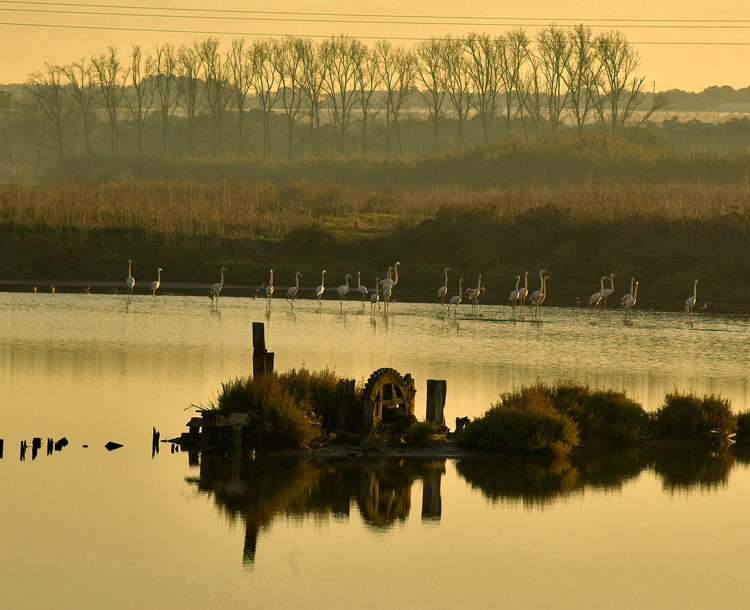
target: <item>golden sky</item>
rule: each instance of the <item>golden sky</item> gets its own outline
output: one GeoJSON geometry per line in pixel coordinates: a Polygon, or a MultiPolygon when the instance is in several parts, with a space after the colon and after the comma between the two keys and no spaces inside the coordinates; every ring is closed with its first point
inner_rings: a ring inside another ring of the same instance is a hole
{"type": "Polygon", "coordinates": [[[409,3],[392,0],[362,0],[343,3],[330,0],[288,0],[281,4],[220,0],[212,2],[161,0],[98,0],[58,1],[0,0],[0,83],[24,82],[30,73],[43,67],[44,62],[65,64],[115,46],[124,58],[135,43],[147,51],[167,41],[177,46],[214,35],[227,44],[234,38],[279,35],[322,36],[345,33],[356,37],[389,38],[406,46],[414,43],[409,39],[480,31],[498,35],[516,26],[526,26],[530,34],[552,21],[564,26],[583,21],[596,31],[618,29],[636,46],[641,58],[641,74],[645,75],[651,89],[664,90],[672,88],[699,91],[710,85],[728,85],[738,88],[750,86],[750,2],[731,0],[632,0],[625,2],[578,0],[538,0],[525,3],[482,0],[462,3],[446,0],[413,0],[409,3]]]}

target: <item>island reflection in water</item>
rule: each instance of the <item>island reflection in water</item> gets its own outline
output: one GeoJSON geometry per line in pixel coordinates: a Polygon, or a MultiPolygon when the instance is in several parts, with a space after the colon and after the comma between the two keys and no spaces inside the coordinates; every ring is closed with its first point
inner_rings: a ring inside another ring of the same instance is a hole
{"type": "MultiPolygon", "coordinates": [[[[413,484],[420,480],[422,488],[421,519],[439,521],[442,515],[441,481],[446,471],[446,459],[357,458],[310,459],[267,457],[249,460],[205,454],[200,457],[200,476],[185,478],[201,494],[210,495],[229,521],[245,523],[243,562],[250,565],[255,562],[259,533],[270,527],[276,517],[327,515],[349,519],[353,504],[367,527],[383,531],[406,520],[411,510],[413,484]]],[[[589,491],[617,492],[646,472],[653,473],[660,479],[663,491],[668,494],[712,491],[726,485],[732,469],[739,464],[750,464],[750,449],[737,447],[714,450],[694,447],[641,447],[584,453],[571,462],[540,463],[530,460],[495,456],[455,460],[456,471],[462,479],[492,503],[520,504],[530,509],[548,508],[564,498],[589,491]]]]}

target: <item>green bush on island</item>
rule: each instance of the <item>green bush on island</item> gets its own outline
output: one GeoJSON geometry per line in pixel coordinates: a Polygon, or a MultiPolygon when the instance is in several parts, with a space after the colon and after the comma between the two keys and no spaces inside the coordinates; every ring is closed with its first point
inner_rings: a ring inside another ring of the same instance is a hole
{"type": "Polygon", "coordinates": [[[555,408],[567,415],[578,424],[581,441],[591,443],[601,442],[622,443],[635,443],[643,440],[648,433],[649,421],[648,414],[640,404],[626,396],[624,392],[612,390],[593,390],[587,385],[568,381],[559,383],[552,387],[539,385],[549,393],[555,408]]]}
{"type": "Polygon", "coordinates": [[[430,442],[439,430],[437,423],[430,421],[412,423],[406,430],[406,441],[414,445],[424,445],[430,442]]]}
{"type": "Polygon", "coordinates": [[[692,439],[704,441],[725,441],[737,430],[738,424],[737,417],[732,413],[730,401],[714,395],[705,395],[701,397],[694,394],[686,394],[674,392],[666,395],[664,403],[652,416],[652,423],[653,435],[658,438],[669,438],[692,439]]]}
{"type": "Polygon", "coordinates": [[[739,443],[746,444],[750,444],[750,411],[739,412],[736,416],[737,425],[735,440],[739,443]]]}
{"type": "Polygon", "coordinates": [[[490,408],[485,414],[469,423],[460,433],[459,440],[462,444],[475,447],[495,449],[509,453],[544,454],[557,458],[565,458],[579,442],[578,426],[572,419],[555,408],[549,395],[541,387],[530,387],[501,395],[501,400],[490,408]]]}

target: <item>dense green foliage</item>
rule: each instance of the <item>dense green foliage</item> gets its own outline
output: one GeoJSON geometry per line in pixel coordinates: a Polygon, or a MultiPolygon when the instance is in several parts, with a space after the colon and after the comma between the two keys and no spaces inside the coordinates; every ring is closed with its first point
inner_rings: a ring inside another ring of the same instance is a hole
{"type": "Polygon", "coordinates": [[[579,442],[577,426],[573,420],[556,409],[547,393],[536,387],[522,389],[516,392],[503,394],[500,401],[491,407],[484,415],[471,421],[460,433],[459,439],[463,444],[474,447],[495,449],[512,454],[540,454],[559,458],[567,456],[579,442]]]}
{"type": "Polygon", "coordinates": [[[695,439],[703,441],[727,441],[730,435],[736,432],[738,426],[737,418],[732,412],[729,400],[713,395],[707,395],[700,397],[693,394],[686,394],[674,392],[667,395],[663,404],[653,415],[653,434],[660,438],[674,438],[695,439]]]}

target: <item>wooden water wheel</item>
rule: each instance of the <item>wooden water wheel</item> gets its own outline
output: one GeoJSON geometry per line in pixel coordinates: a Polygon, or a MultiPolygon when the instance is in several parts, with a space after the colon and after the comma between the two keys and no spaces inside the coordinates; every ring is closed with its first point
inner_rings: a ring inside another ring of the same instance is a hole
{"type": "Polygon", "coordinates": [[[408,425],[414,417],[414,382],[409,374],[405,377],[392,368],[381,368],[372,373],[364,387],[363,396],[365,407],[365,431],[369,433],[377,430],[381,424],[392,425],[408,425]]]}

